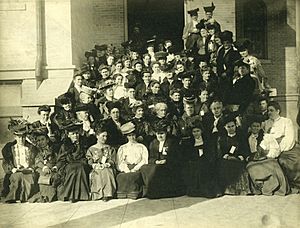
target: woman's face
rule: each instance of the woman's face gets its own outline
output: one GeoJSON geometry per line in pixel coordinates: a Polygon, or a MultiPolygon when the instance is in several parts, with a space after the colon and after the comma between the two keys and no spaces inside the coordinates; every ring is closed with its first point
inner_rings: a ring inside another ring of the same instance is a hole
{"type": "Polygon", "coordinates": [[[151,61],[151,60],[150,56],[146,55],[143,59],[143,62],[147,65],[149,65],[151,61]]]}
{"type": "Polygon", "coordinates": [[[248,50],[243,50],[245,51],[241,51],[239,52],[242,57],[244,58],[248,56],[249,54],[248,50]]]}
{"type": "Polygon", "coordinates": [[[200,33],[202,37],[207,37],[208,33],[206,29],[205,30],[204,28],[200,30],[200,33]]]}
{"type": "Polygon", "coordinates": [[[202,132],[200,128],[193,128],[192,130],[192,134],[195,139],[197,139],[201,138],[202,134],[202,132]]]}
{"type": "Polygon", "coordinates": [[[49,141],[50,140],[46,137],[48,136],[42,135],[38,136],[36,138],[36,143],[37,147],[42,148],[46,147],[48,145],[49,141]]]}
{"type": "Polygon", "coordinates": [[[88,94],[84,93],[80,93],[80,101],[84,104],[88,104],[92,102],[93,100],[92,96],[88,94]]]}
{"type": "Polygon", "coordinates": [[[75,85],[81,87],[82,85],[82,77],[80,76],[78,76],[73,79],[75,85]]]}
{"type": "Polygon", "coordinates": [[[202,75],[202,77],[204,81],[208,81],[210,76],[210,72],[208,71],[204,71],[202,75]]]}
{"type": "Polygon", "coordinates": [[[132,52],[131,55],[132,60],[134,60],[138,59],[138,53],[136,52],[132,52]]]}
{"type": "Polygon", "coordinates": [[[113,65],[114,61],[114,57],[113,56],[109,56],[107,59],[107,63],[109,66],[113,65]]]}
{"type": "Polygon", "coordinates": [[[160,84],[158,83],[156,83],[151,86],[151,90],[153,94],[158,94],[160,89],[160,84]]]}
{"type": "Polygon", "coordinates": [[[118,85],[122,85],[123,79],[123,77],[121,76],[117,76],[115,80],[115,83],[118,85]]]}
{"type": "Polygon", "coordinates": [[[270,119],[275,120],[280,117],[280,111],[275,109],[276,108],[272,106],[268,106],[268,115],[270,119]]]}
{"type": "Polygon", "coordinates": [[[105,94],[107,97],[113,97],[114,93],[114,91],[112,87],[108,88],[107,87],[105,94]]]}
{"type": "Polygon", "coordinates": [[[136,134],[134,133],[130,133],[126,135],[129,142],[136,142],[136,134]]]}
{"type": "Polygon", "coordinates": [[[188,116],[192,116],[194,113],[194,105],[192,104],[185,104],[184,109],[186,113],[188,116]]]}
{"type": "Polygon", "coordinates": [[[131,67],[131,63],[130,60],[125,60],[124,63],[124,67],[129,68],[131,67]]]}
{"type": "Polygon", "coordinates": [[[79,132],[76,131],[72,132],[68,132],[68,139],[69,137],[73,144],[74,143],[76,142],[79,141],[79,132]]]}
{"type": "Polygon", "coordinates": [[[223,106],[221,102],[215,102],[211,104],[211,108],[210,106],[212,112],[215,117],[217,117],[221,116],[222,112],[223,106]]]}
{"type": "Polygon", "coordinates": [[[143,67],[142,64],[138,63],[135,65],[135,69],[139,72],[141,72],[143,67]]]}
{"type": "Polygon", "coordinates": [[[104,79],[108,78],[110,73],[109,74],[109,70],[105,68],[106,69],[102,69],[100,73],[101,74],[103,79],[104,79]]]}
{"type": "Polygon", "coordinates": [[[67,111],[70,111],[72,106],[72,104],[70,103],[66,104],[62,104],[63,109],[67,111]]]}
{"type": "Polygon", "coordinates": [[[118,121],[119,120],[120,112],[119,114],[119,109],[118,108],[114,108],[110,111],[110,115],[113,120],[118,121]]]}
{"type": "Polygon", "coordinates": [[[89,71],[86,72],[82,74],[84,79],[89,80],[91,77],[91,75],[89,71]]]}
{"type": "Polygon", "coordinates": [[[105,144],[107,140],[108,135],[106,131],[104,132],[99,133],[101,134],[97,134],[97,139],[98,143],[105,144]]]}
{"type": "Polygon", "coordinates": [[[250,127],[251,133],[256,134],[258,134],[261,128],[261,124],[258,122],[253,122],[250,127]]]}
{"type": "Polygon", "coordinates": [[[162,118],[164,118],[166,116],[167,112],[167,107],[166,106],[162,106],[158,108],[156,112],[157,117],[162,118]]]}
{"type": "Polygon", "coordinates": [[[127,94],[130,99],[135,99],[135,89],[134,88],[130,88],[130,90],[129,88],[127,94]]]}
{"type": "Polygon", "coordinates": [[[118,71],[118,72],[122,70],[122,63],[117,63],[115,66],[116,71],[118,71]]]}
{"type": "Polygon", "coordinates": [[[181,98],[181,97],[179,92],[175,92],[175,94],[174,92],[172,96],[171,94],[171,99],[175,102],[179,102],[181,98]]]}
{"type": "Polygon", "coordinates": [[[239,66],[238,68],[238,72],[241,76],[245,76],[245,75],[249,74],[250,71],[248,67],[244,66],[239,66]]]}
{"type": "Polygon", "coordinates": [[[223,45],[225,50],[227,50],[231,48],[232,47],[232,43],[229,41],[223,41],[222,43],[223,45]]]}
{"type": "Polygon", "coordinates": [[[136,109],[135,117],[138,118],[138,119],[143,117],[144,115],[144,109],[141,107],[140,107],[136,109]]]}
{"type": "Polygon", "coordinates": [[[150,83],[151,79],[151,74],[149,73],[144,73],[142,78],[145,83],[150,83]]]}
{"type": "Polygon", "coordinates": [[[235,134],[236,132],[236,126],[235,122],[232,121],[225,124],[225,127],[224,127],[228,134],[235,134]]]}
{"type": "Polygon", "coordinates": [[[159,64],[153,64],[152,69],[154,73],[159,73],[160,71],[159,64]]]}
{"type": "Polygon", "coordinates": [[[78,111],[77,113],[76,111],[77,119],[83,121],[87,121],[89,118],[89,113],[86,111],[78,111]]]}
{"type": "Polygon", "coordinates": [[[176,68],[179,73],[184,72],[185,68],[184,70],[184,65],[182,64],[178,64],[177,63],[176,68]]]}
{"type": "Polygon", "coordinates": [[[47,111],[41,111],[40,114],[40,118],[41,122],[47,122],[49,119],[50,113],[47,111]]]}
{"type": "Polygon", "coordinates": [[[203,103],[207,101],[208,99],[208,91],[207,90],[203,90],[202,92],[201,90],[201,94],[199,96],[201,102],[203,103]]]}
{"type": "Polygon", "coordinates": [[[156,132],[156,137],[159,142],[164,142],[166,139],[167,133],[163,131],[161,132],[156,132]]]}

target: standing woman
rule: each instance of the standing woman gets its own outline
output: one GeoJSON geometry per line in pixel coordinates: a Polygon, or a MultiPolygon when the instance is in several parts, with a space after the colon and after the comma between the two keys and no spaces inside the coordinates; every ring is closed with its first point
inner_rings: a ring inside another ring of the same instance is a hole
{"type": "Polygon", "coordinates": [[[67,137],[64,141],[62,145],[58,154],[57,160],[57,164],[58,172],[61,177],[62,181],[61,185],[58,188],[58,199],[62,201],[68,201],[75,202],[81,200],[89,200],[88,168],[87,164],[86,155],[87,145],[85,145],[84,138],[79,136],[82,129],[82,124],[71,123],[65,126],[66,134],[67,137]]]}
{"type": "Polygon", "coordinates": [[[2,150],[3,160],[2,166],[4,171],[6,175],[4,179],[3,194],[6,195],[5,202],[16,202],[18,199],[22,202],[26,202],[35,192],[37,190],[37,186],[35,181],[34,164],[34,159],[36,155],[36,149],[32,145],[28,144],[26,140],[26,136],[29,132],[29,125],[26,120],[22,119],[16,120],[11,119],[9,124],[8,129],[14,133],[15,140],[6,144],[2,150]]]}
{"type": "Polygon", "coordinates": [[[88,164],[92,167],[92,171],[90,175],[91,191],[91,199],[96,200],[101,199],[106,202],[113,198],[116,190],[115,172],[115,161],[116,153],[114,148],[106,144],[107,138],[107,130],[102,126],[97,126],[96,129],[97,144],[90,147],[87,152],[86,156],[88,160],[88,164]]]}
{"type": "Polygon", "coordinates": [[[280,154],[278,160],[283,170],[289,181],[290,186],[297,189],[299,192],[300,188],[300,155],[299,150],[295,147],[295,143],[296,139],[295,132],[291,119],[285,118],[280,115],[281,111],[280,105],[275,101],[270,101],[268,104],[268,113],[269,119],[263,123],[263,128],[265,132],[270,134],[274,136],[279,144],[280,150],[280,154]]]}
{"type": "Polygon", "coordinates": [[[122,133],[127,137],[128,141],[127,143],[123,145],[118,149],[117,156],[117,168],[120,173],[117,176],[117,183],[118,187],[117,196],[119,198],[127,198],[136,199],[141,196],[142,190],[142,178],[140,170],[143,165],[148,164],[148,151],[146,147],[142,144],[137,142],[136,139],[135,127],[133,123],[129,122],[121,126],[122,133]]]}

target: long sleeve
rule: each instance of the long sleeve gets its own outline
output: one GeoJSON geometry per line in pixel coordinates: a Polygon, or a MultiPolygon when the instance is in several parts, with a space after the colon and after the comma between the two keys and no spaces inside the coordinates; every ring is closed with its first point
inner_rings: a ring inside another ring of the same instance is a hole
{"type": "Polygon", "coordinates": [[[269,158],[275,158],[279,156],[280,154],[280,148],[275,138],[270,134],[265,134],[261,143],[260,142],[260,147],[264,148],[263,149],[268,151],[268,154],[266,156],[269,158]]]}
{"type": "Polygon", "coordinates": [[[141,159],[139,163],[131,170],[134,171],[138,171],[143,165],[148,164],[148,151],[146,147],[142,144],[140,144],[141,150],[141,159]]]}
{"type": "Polygon", "coordinates": [[[123,149],[124,149],[124,146],[122,146],[118,149],[117,156],[117,169],[122,172],[126,172],[124,173],[130,172],[130,171],[127,165],[126,156],[123,149]]]}
{"type": "Polygon", "coordinates": [[[295,143],[295,134],[293,125],[291,120],[286,118],[283,120],[285,120],[284,135],[280,143],[279,144],[281,151],[288,151],[292,149],[294,147],[295,143]]]}

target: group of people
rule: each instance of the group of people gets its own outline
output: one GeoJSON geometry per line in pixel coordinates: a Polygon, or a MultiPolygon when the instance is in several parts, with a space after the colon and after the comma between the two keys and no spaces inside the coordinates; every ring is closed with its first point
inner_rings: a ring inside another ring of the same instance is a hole
{"type": "Polygon", "coordinates": [[[212,18],[212,13],[215,8],[213,4],[209,7],[204,7],[207,18],[198,21],[198,8],[188,12],[193,20],[184,29],[185,50],[178,52],[169,39],[162,44],[156,44],[155,38],[142,43],[135,39],[123,43],[123,54],[106,45],[95,45],[94,49],[85,53],[87,62],[74,71],[74,75],[68,91],[56,98],[54,110],[47,105],[40,106],[38,110],[39,120],[31,123],[23,119],[11,119],[7,128],[15,135],[15,140],[6,144],[2,150],[5,175],[1,197],[6,202],[26,201],[39,202],[93,200],[109,201],[114,198],[127,198],[136,199],[140,197],[154,198],[171,197],[186,195],[190,196],[217,197],[225,194],[236,195],[262,194],[266,195],[294,193],[300,191],[300,152],[295,147],[295,131],[291,120],[281,116],[281,109],[278,103],[269,99],[267,78],[258,59],[250,54],[250,40],[233,43],[232,32],[228,31],[221,32],[221,25],[212,18]]]}

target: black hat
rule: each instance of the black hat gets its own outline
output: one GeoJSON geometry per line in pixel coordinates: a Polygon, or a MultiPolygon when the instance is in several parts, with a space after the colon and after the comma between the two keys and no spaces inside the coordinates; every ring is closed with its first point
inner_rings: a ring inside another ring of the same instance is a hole
{"type": "Polygon", "coordinates": [[[39,107],[38,110],[38,114],[39,114],[43,111],[47,112],[51,112],[51,110],[50,106],[46,105],[43,105],[39,107]]]}
{"type": "Polygon", "coordinates": [[[162,59],[166,59],[166,58],[168,54],[169,53],[162,51],[157,52],[155,53],[155,57],[157,60],[162,59]]]}
{"type": "Polygon", "coordinates": [[[181,80],[182,80],[186,78],[190,78],[191,80],[191,73],[189,72],[182,72],[181,76],[181,80]]]}
{"type": "Polygon", "coordinates": [[[113,80],[109,79],[107,80],[106,80],[99,85],[99,90],[103,90],[109,88],[109,87],[113,87],[115,84],[115,82],[113,80]]]}
{"type": "Polygon", "coordinates": [[[77,104],[75,107],[74,111],[77,112],[84,111],[88,111],[89,109],[87,104],[83,104],[79,103],[81,104],[77,104]]]}
{"type": "Polygon", "coordinates": [[[91,51],[86,51],[85,53],[85,57],[88,58],[92,56],[93,58],[95,56],[93,52],[91,51]]]}
{"type": "Polygon", "coordinates": [[[250,64],[247,62],[242,58],[238,60],[233,64],[238,67],[242,66],[246,66],[246,67],[250,68],[250,64]]]}
{"type": "Polygon", "coordinates": [[[156,40],[156,36],[153,36],[152,38],[146,41],[146,43],[147,47],[152,46],[154,47],[155,45],[156,40]]]}
{"type": "Polygon", "coordinates": [[[141,107],[142,108],[144,109],[145,107],[144,103],[142,101],[138,100],[136,100],[133,104],[132,108],[132,112],[135,113],[137,109],[141,107]]]}
{"type": "Polygon", "coordinates": [[[150,69],[146,68],[142,70],[142,75],[144,75],[146,73],[152,74],[151,73],[150,69]]]}
{"type": "Polygon", "coordinates": [[[101,64],[98,69],[99,72],[103,70],[104,69],[110,70],[109,66],[104,64],[101,64]]]}
{"type": "Polygon", "coordinates": [[[167,121],[165,120],[159,120],[154,126],[154,127],[155,132],[167,132],[168,130],[169,125],[167,121]]]}
{"type": "Polygon", "coordinates": [[[166,64],[166,66],[163,70],[165,71],[163,72],[172,72],[173,73],[174,72],[174,68],[172,64],[166,64]]]}
{"type": "Polygon", "coordinates": [[[126,48],[130,46],[132,42],[132,40],[127,41],[123,42],[121,44],[122,47],[126,48]]]}
{"type": "Polygon", "coordinates": [[[72,102],[72,95],[69,93],[65,93],[61,95],[57,98],[58,101],[61,105],[66,104],[71,104],[72,102]]]}
{"type": "Polygon", "coordinates": [[[217,30],[217,27],[215,23],[208,23],[206,26],[206,27],[208,30],[213,29],[217,30]]]}
{"type": "Polygon", "coordinates": [[[79,131],[82,127],[83,123],[77,120],[73,119],[74,120],[66,120],[66,121],[62,123],[62,129],[67,131],[70,132],[79,131]]]}
{"type": "Polygon", "coordinates": [[[102,51],[106,51],[108,47],[106,44],[101,44],[103,45],[96,45],[93,47],[97,50],[102,51]]]}
{"type": "Polygon", "coordinates": [[[136,87],[135,83],[130,82],[126,82],[125,84],[124,82],[124,87],[127,89],[133,88],[134,90],[136,87]]]}
{"type": "Polygon", "coordinates": [[[48,135],[48,131],[47,127],[41,126],[43,127],[33,128],[32,131],[32,136],[34,137],[43,136],[41,135],[46,136],[48,135]]]}
{"type": "Polygon", "coordinates": [[[113,109],[116,108],[120,110],[120,103],[118,102],[108,101],[106,104],[106,106],[109,112],[113,109]]]}
{"type": "Polygon", "coordinates": [[[196,28],[200,31],[202,29],[206,29],[204,23],[198,23],[196,26],[196,28]]]}
{"type": "Polygon", "coordinates": [[[213,12],[215,10],[215,6],[213,2],[212,1],[212,5],[210,6],[203,7],[204,11],[207,12],[213,12]]]}
{"type": "Polygon", "coordinates": [[[265,121],[265,120],[264,116],[260,115],[249,115],[247,118],[249,125],[250,125],[255,122],[256,123],[261,123],[265,121]]]}
{"type": "Polygon", "coordinates": [[[194,118],[191,122],[191,129],[198,128],[202,130],[203,130],[203,125],[201,121],[201,119],[198,115],[198,118],[194,118]]]}
{"type": "Polygon", "coordinates": [[[226,30],[222,32],[220,37],[223,43],[225,41],[233,42],[233,33],[230,31],[226,30]]]}
{"type": "Polygon", "coordinates": [[[251,49],[252,43],[249,39],[244,39],[246,40],[239,40],[234,43],[236,44],[234,44],[238,51],[240,52],[251,49]]]}
{"type": "Polygon", "coordinates": [[[197,16],[198,14],[199,8],[198,8],[191,10],[187,11],[188,15],[189,13],[191,17],[193,16],[197,16]]]}
{"type": "Polygon", "coordinates": [[[225,115],[221,117],[220,122],[220,126],[224,127],[227,123],[231,122],[235,122],[236,123],[235,117],[237,116],[233,114],[235,113],[231,113],[226,115],[225,115]]]}
{"type": "Polygon", "coordinates": [[[185,96],[183,98],[183,102],[189,104],[193,104],[194,103],[196,99],[194,95],[192,93],[191,95],[185,96]]]}
{"type": "Polygon", "coordinates": [[[135,67],[136,64],[141,64],[142,66],[143,62],[139,59],[137,59],[132,62],[132,66],[135,67]]]}

